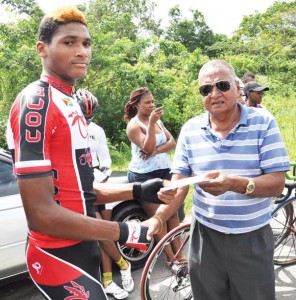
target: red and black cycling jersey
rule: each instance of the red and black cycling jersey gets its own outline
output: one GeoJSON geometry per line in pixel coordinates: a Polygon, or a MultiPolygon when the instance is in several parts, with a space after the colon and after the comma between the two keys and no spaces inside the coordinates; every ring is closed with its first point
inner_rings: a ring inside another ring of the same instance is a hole
{"type": "MultiPolygon", "coordinates": [[[[58,79],[48,75],[42,75],[40,80],[30,84],[18,95],[13,104],[10,113],[7,131],[7,142],[13,156],[15,172],[19,179],[22,179],[52,175],[55,189],[54,194],[54,200],[61,206],[81,214],[93,216],[92,205],[96,197],[93,188],[93,175],[91,157],[88,142],[87,126],[79,105],[72,96],[73,86],[69,86],[58,79]]],[[[76,241],[57,238],[36,232],[30,230],[29,243],[45,248],[65,247],[81,241],[76,241]]]]}

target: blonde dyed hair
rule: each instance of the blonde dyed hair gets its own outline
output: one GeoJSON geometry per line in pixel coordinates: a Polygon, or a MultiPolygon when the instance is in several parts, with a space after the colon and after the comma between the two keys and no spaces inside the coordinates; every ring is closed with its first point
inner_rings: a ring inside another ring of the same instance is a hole
{"type": "Polygon", "coordinates": [[[87,21],[84,15],[77,7],[73,6],[61,6],[56,9],[46,14],[41,21],[38,32],[38,40],[50,44],[53,36],[59,27],[66,24],[74,22],[75,23],[80,23],[87,26],[87,21]]]}
{"type": "Polygon", "coordinates": [[[41,23],[45,20],[50,18],[57,22],[62,24],[66,24],[72,22],[76,22],[81,23],[85,25],[87,25],[87,21],[84,15],[77,7],[67,5],[69,6],[61,6],[45,15],[41,23]]]}

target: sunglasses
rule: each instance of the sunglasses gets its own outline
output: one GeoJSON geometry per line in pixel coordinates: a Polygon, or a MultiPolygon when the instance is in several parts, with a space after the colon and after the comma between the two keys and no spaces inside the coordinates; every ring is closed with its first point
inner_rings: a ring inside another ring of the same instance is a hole
{"type": "Polygon", "coordinates": [[[230,90],[230,85],[232,84],[228,81],[219,81],[214,84],[208,84],[200,86],[199,90],[202,96],[208,96],[208,94],[212,93],[214,87],[215,85],[217,89],[222,92],[226,92],[230,90]]]}

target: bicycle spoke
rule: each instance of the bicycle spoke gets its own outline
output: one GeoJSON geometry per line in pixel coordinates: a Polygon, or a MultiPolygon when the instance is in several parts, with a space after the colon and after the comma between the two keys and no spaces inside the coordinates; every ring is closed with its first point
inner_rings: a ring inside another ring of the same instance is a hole
{"type": "Polygon", "coordinates": [[[271,224],[274,235],[275,242],[274,259],[274,264],[279,265],[290,265],[296,263],[296,245],[295,222],[295,216],[293,202],[295,201],[287,201],[285,204],[281,205],[275,210],[273,214],[273,218],[271,224]]]}
{"type": "Polygon", "coordinates": [[[179,258],[183,254],[187,254],[189,242],[188,241],[190,225],[182,225],[170,232],[158,243],[147,262],[143,271],[141,282],[141,293],[142,299],[149,300],[191,300],[192,296],[187,263],[180,263],[180,267],[175,272],[175,273],[166,266],[166,258],[164,251],[165,246],[171,243],[176,239],[179,239],[180,248],[175,249],[175,253],[179,254],[179,258]]]}

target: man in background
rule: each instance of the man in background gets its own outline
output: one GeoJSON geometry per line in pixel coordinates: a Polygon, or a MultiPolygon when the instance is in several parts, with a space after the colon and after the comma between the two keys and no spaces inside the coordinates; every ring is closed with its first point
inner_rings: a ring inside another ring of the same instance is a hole
{"type": "Polygon", "coordinates": [[[254,74],[252,73],[245,73],[242,78],[242,82],[245,84],[250,81],[256,81],[256,78],[254,74]]]}
{"type": "Polygon", "coordinates": [[[244,94],[246,98],[246,102],[247,106],[251,107],[260,108],[265,108],[262,104],[263,97],[264,95],[264,91],[268,91],[269,89],[269,87],[261,86],[258,82],[254,81],[251,81],[246,83],[243,90],[244,90],[244,94]]]}
{"type": "Polygon", "coordinates": [[[236,77],[236,82],[240,83],[239,84],[239,88],[240,87],[238,91],[238,102],[244,105],[246,104],[245,97],[243,89],[244,89],[244,84],[240,78],[236,77]]]}

